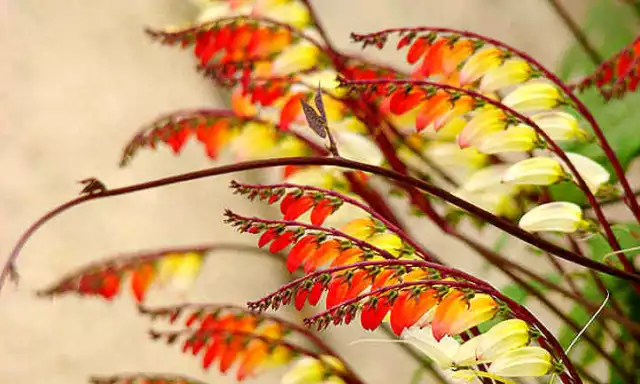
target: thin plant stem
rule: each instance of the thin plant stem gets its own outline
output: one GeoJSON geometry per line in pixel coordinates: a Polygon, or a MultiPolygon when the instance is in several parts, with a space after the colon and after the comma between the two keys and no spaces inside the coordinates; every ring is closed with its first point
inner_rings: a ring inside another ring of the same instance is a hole
{"type": "Polygon", "coordinates": [[[123,195],[164,186],[247,170],[270,168],[278,166],[295,165],[329,165],[372,173],[393,180],[407,184],[444,200],[464,210],[518,238],[545,251],[577,264],[633,282],[640,283],[640,276],[617,268],[582,257],[568,250],[542,239],[538,238],[509,221],[498,217],[487,211],[453,195],[442,189],[423,181],[380,167],[347,159],[323,157],[290,157],[248,161],[196,171],[113,189],[107,189],[98,193],[82,195],[63,204],[46,213],[35,222],[20,236],[4,266],[0,275],[0,290],[7,278],[15,272],[15,262],[26,242],[41,226],[64,211],[81,204],[94,200],[123,195]]]}

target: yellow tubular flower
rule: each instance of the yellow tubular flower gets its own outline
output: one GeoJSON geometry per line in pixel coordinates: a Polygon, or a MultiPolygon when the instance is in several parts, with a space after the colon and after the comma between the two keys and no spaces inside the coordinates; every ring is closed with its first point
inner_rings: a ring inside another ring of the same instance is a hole
{"type": "Polygon", "coordinates": [[[433,137],[440,140],[451,141],[455,140],[460,132],[462,131],[467,124],[467,122],[465,118],[457,116],[450,120],[444,125],[436,132],[432,134],[433,137]]]}
{"type": "Polygon", "coordinates": [[[499,376],[510,377],[537,377],[545,375],[550,371],[552,367],[551,356],[549,352],[540,347],[530,346],[509,351],[497,358],[490,366],[488,371],[499,376]]]}
{"type": "Polygon", "coordinates": [[[548,112],[543,112],[531,116],[531,120],[537,124],[553,141],[570,141],[575,140],[584,141],[588,139],[588,134],[580,128],[577,120],[574,116],[568,113],[559,111],[552,111],[548,112]]]}
{"type": "Polygon", "coordinates": [[[399,258],[401,251],[404,247],[402,240],[396,235],[392,233],[380,233],[372,236],[368,241],[371,245],[386,251],[392,254],[394,256],[399,258]]]}
{"type": "Polygon", "coordinates": [[[332,189],[334,185],[334,179],[331,173],[326,171],[321,168],[317,168],[306,168],[301,170],[294,173],[285,180],[289,183],[303,185],[313,186],[326,189],[332,189]]]}
{"type": "Polygon", "coordinates": [[[559,105],[561,101],[561,94],[557,87],[551,84],[543,82],[531,82],[518,87],[506,96],[502,101],[503,104],[519,112],[523,113],[541,111],[551,109],[559,105]]]}
{"type": "Polygon", "coordinates": [[[502,60],[503,52],[497,48],[493,47],[489,47],[481,50],[468,59],[460,70],[459,81],[460,85],[464,85],[472,83],[484,75],[489,71],[499,66],[502,60]]]}
{"type": "Polygon", "coordinates": [[[526,125],[522,124],[510,127],[505,130],[487,136],[478,143],[477,147],[480,152],[487,154],[495,154],[513,152],[525,152],[533,150],[536,146],[538,138],[534,129],[526,125]]]}
{"type": "Polygon", "coordinates": [[[457,138],[458,145],[462,148],[466,148],[472,146],[476,146],[487,136],[506,129],[507,123],[504,112],[494,107],[485,107],[476,114],[469,122],[459,134],[457,138]]]}
{"type": "Polygon", "coordinates": [[[494,92],[502,88],[519,84],[529,79],[531,73],[529,64],[525,61],[520,59],[514,59],[507,61],[501,66],[489,70],[483,77],[480,83],[479,90],[483,92],[494,92]]]}
{"type": "Polygon", "coordinates": [[[344,365],[336,358],[328,355],[323,355],[319,360],[311,357],[304,357],[298,360],[295,364],[282,378],[281,384],[310,384],[321,383],[342,384],[343,380],[333,374],[346,372],[344,365]]]}
{"type": "Polygon", "coordinates": [[[463,343],[455,357],[455,364],[459,366],[469,366],[493,361],[507,352],[524,347],[530,342],[529,327],[527,323],[519,319],[508,319],[497,324],[484,334],[477,336],[463,343]]]}
{"type": "Polygon", "coordinates": [[[230,145],[231,150],[241,159],[251,159],[263,157],[267,154],[271,152],[276,144],[276,132],[274,127],[267,124],[255,122],[249,122],[244,127],[241,132],[237,137],[230,145]]]}
{"type": "Polygon", "coordinates": [[[344,226],[340,228],[340,231],[345,233],[360,240],[366,240],[372,236],[376,231],[375,222],[370,218],[360,218],[351,221],[344,226]]]}
{"type": "Polygon", "coordinates": [[[564,179],[566,175],[560,163],[555,159],[547,157],[537,157],[526,159],[516,163],[509,167],[503,176],[503,181],[515,184],[536,185],[550,185],[564,179]]]}
{"type": "Polygon", "coordinates": [[[297,28],[302,28],[308,25],[310,21],[310,16],[306,7],[300,2],[296,1],[292,1],[265,7],[262,13],[264,17],[270,18],[283,23],[289,24],[297,28]]]}
{"type": "MultiPolygon", "coordinates": [[[[570,161],[577,170],[579,174],[583,179],[592,193],[596,194],[602,185],[608,182],[610,178],[610,174],[603,166],[591,159],[580,154],[567,152],[566,154],[570,161]]],[[[572,174],[566,165],[563,161],[562,166],[568,174],[572,174]]]]}
{"type": "Polygon", "coordinates": [[[525,321],[518,319],[510,319],[501,322],[492,327],[488,332],[483,335],[484,337],[479,344],[479,356],[482,361],[492,361],[507,352],[516,349],[526,346],[530,340],[530,330],[529,326],[525,321]]]}
{"type": "Polygon", "coordinates": [[[160,261],[158,267],[158,283],[163,284],[170,281],[173,288],[179,291],[186,291],[194,282],[200,271],[202,263],[202,254],[193,252],[183,254],[179,253],[166,255],[160,261]]]}
{"type": "Polygon", "coordinates": [[[325,368],[319,360],[309,357],[303,357],[297,361],[291,369],[282,377],[281,382],[283,384],[313,384],[322,382],[325,372],[325,368]]]}
{"type": "Polygon", "coordinates": [[[302,41],[296,44],[287,47],[274,59],[272,67],[272,75],[277,76],[281,76],[305,70],[311,68],[317,64],[321,53],[318,47],[306,41],[302,41]]]}
{"type": "Polygon", "coordinates": [[[530,232],[538,232],[545,231],[571,233],[583,228],[587,228],[587,222],[583,220],[583,216],[581,208],[576,204],[568,202],[553,202],[537,206],[523,215],[519,222],[520,227],[530,232]]]}
{"type": "Polygon", "coordinates": [[[280,157],[299,157],[307,155],[309,152],[307,145],[299,139],[295,137],[291,136],[286,136],[278,142],[276,147],[272,150],[273,156],[280,157]]]}

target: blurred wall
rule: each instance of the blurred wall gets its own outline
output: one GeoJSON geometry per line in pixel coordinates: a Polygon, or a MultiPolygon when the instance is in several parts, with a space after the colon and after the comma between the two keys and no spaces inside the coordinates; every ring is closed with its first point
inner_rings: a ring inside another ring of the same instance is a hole
{"type": "MultiPolygon", "coordinates": [[[[215,90],[193,71],[194,63],[189,54],[150,43],[141,31],[145,25],[160,26],[188,21],[194,14],[184,0],[90,1],[9,0],[0,6],[0,42],[4,48],[0,65],[0,165],[3,177],[0,186],[0,254],[4,259],[22,231],[46,210],[79,194],[78,180],[95,175],[112,187],[211,166],[200,149],[190,145],[179,159],[165,151],[141,154],[128,169],[118,169],[117,160],[123,145],[139,126],[160,114],[180,108],[221,105],[215,90]]],[[[145,335],[148,323],[139,318],[129,298],[110,303],[66,297],[52,302],[35,298],[33,292],[83,264],[122,252],[215,241],[251,241],[255,239],[240,237],[222,223],[221,214],[225,207],[254,214],[258,208],[230,195],[225,176],[91,203],[62,214],[37,233],[25,248],[18,264],[22,279],[19,287],[8,285],[0,296],[0,382],[57,383],[84,383],[88,375],[138,371],[183,373],[217,382],[228,380],[202,372],[195,360],[181,355],[177,349],[149,342],[145,335]]],[[[571,37],[544,0],[317,0],[318,12],[338,46],[349,47],[349,31],[371,31],[394,26],[440,25],[472,30],[499,38],[540,58],[543,63],[553,66],[571,37]]],[[[187,299],[243,303],[277,287],[284,277],[276,265],[227,252],[210,259],[187,299]]],[[[408,382],[415,366],[393,346],[377,344],[344,345],[366,334],[354,329],[342,328],[324,336],[341,345],[345,355],[370,383],[408,382]]],[[[444,241],[427,223],[416,222],[417,234],[434,250],[445,253],[452,263],[467,268],[472,258],[461,245],[444,241]]],[[[564,1],[579,18],[588,0],[564,1]]],[[[164,296],[157,301],[169,302],[185,298],[164,296]]],[[[390,51],[380,57],[398,58],[390,51]]]]}

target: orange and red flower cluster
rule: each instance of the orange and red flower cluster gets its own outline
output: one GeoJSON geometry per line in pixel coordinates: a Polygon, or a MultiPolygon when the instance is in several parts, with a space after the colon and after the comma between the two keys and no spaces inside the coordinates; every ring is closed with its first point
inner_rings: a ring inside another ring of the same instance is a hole
{"type": "Polygon", "coordinates": [[[640,38],[637,38],[628,46],[624,48],[602,64],[598,68],[594,73],[588,76],[574,86],[578,92],[594,86],[601,90],[606,97],[612,97],[619,98],[624,96],[626,92],[635,92],[640,82],[640,38]]]}
{"type": "Polygon", "coordinates": [[[199,273],[206,251],[198,249],[178,252],[167,252],[145,256],[138,256],[131,258],[124,258],[109,260],[96,265],[87,267],[63,279],[49,288],[39,292],[39,296],[50,297],[71,293],[75,293],[84,296],[98,296],[110,301],[121,293],[123,284],[129,280],[130,290],[137,302],[142,302],[152,285],[163,286],[169,284],[175,289],[181,291],[189,288],[199,273]]]}

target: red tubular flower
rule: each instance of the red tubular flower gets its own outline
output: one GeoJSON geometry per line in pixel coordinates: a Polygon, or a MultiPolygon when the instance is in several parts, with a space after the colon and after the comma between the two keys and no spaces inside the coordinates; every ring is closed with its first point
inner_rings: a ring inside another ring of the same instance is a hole
{"type": "Polygon", "coordinates": [[[287,247],[287,246],[291,244],[294,239],[294,233],[292,232],[284,232],[277,237],[270,246],[269,251],[273,253],[276,253],[287,247]]]}
{"type": "Polygon", "coordinates": [[[319,281],[312,286],[312,287],[309,294],[308,299],[310,305],[315,306],[319,301],[325,288],[323,283],[319,281]]]}
{"type": "Polygon", "coordinates": [[[274,229],[267,229],[261,236],[258,241],[258,247],[262,248],[263,247],[274,239],[278,234],[278,232],[274,229]]]}
{"type": "Polygon", "coordinates": [[[439,299],[435,290],[431,289],[417,294],[411,291],[405,291],[401,292],[398,298],[395,302],[391,310],[390,323],[392,329],[396,335],[400,335],[404,329],[413,326],[426,313],[437,304],[439,299]]]}
{"type": "Polygon", "coordinates": [[[364,329],[373,331],[379,326],[389,311],[391,307],[391,305],[386,297],[382,297],[370,301],[366,303],[361,313],[361,324],[364,329]]]}
{"type": "Polygon", "coordinates": [[[389,106],[390,110],[393,114],[400,115],[405,113],[418,106],[420,102],[424,100],[425,96],[423,92],[418,90],[415,90],[408,92],[402,90],[398,90],[390,96],[389,106]]]}
{"type": "Polygon", "coordinates": [[[354,298],[361,294],[366,288],[370,286],[369,272],[365,270],[357,270],[353,275],[348,283],[349,289],[346,294],[345,299],[349,299],[354,298]]]}
{"type": "Polygon", "coordinates": [[[326,307],[327,309],[339,304],[344,301],[345,298],[349,289],[349,285],[347,281],[346,282],[342,276],[336,276],[328,283],[327,288],[328,292],[326,298],[326,307]]]}
{"type": "Polygon", "coordinates": [[[121,279],[120,275],[116,271],[108,270],[103,273],[102,279],[102,283],[97,293],[106,299],[109,300],[113,299],[119,292],[121,279]]]}
{"type": "Polygon", "coordinates": [[[317,237],[314,235],[307,235],[298,241],[295,246],[293,246],[288,255],[287,260],[287,268],[289,272],[293,272],[299,268],[302,263],[316,252],[317,247],[317,237]]]}
{"type": "Polygon", "coordinates": [[[155,275],[155,269],[153,265],[149,263],[146,263],[141,265],[132,272],[131,285],[131,289],[133,294],[135,298],[138,303],[142,302],[149,287],[152,282],[155,275]]]}
{"type": "Polygon", "coordinates": [[[323,199],[315,205],[311,213],[310,220],[313,225],[321,226],[329,215],[333,213],[335,209],[335,207],[332,202],[328,199],[323,199]]]}
{"type": "Polygon", "coordinates": [[[412,42],[414,38],[415,37],[410,34],[404,36],[398,41],[396,49],[399,50],[406,46],[412,42]]]}
{"type": "Polygon", "coordinates": [[[309,296],[310,291],[304,288],[300,288],[296,291],[294,301],[294,305],[297,310],[301,310],[304,306],[306,301],[309,296]]]}
{"type": "Polygon", "coordinates": [[[283,220],[287,221],[296,219],[300,216],[305,213],[313,207],[315,203],[314,199],[311,196],[303,195],[291,203],[284,214],[283,220]]]}
{"type": "Polygon", "coordinates": [[[175,154],[178,154],[181,150],[187,139],[192,132],[188,129],[181,128],[173,131],[164,140],[166,144],[170,146],[175,154]]]}
{"type": "Polygon", "coordinates": [[[422,37],[415,40],[409,49],[407,54],[406,59],[409,64],[414,64],[427,52],[431,45],[431,44],[427,38],[422,37]]]}
{"type": "Polygon", "coordinates": [[[299,195],[300,194],[298,194],[291,192],[293,193],[288,193],[282,200],[280,206],[280,210],[283,215],[286,214],[287,211],[292,203],[298,199],[299,195]]]}
{"type": "Polygon", "coordinates": [[[439,74],[443,72],[443,67],[442,67],[444,55],[447,51],[448,41],[447,39],[442,38],[435,41],[431,46],[426,54],[417,72],[424,77],[428,77],[435,74],[439,74]]]}

